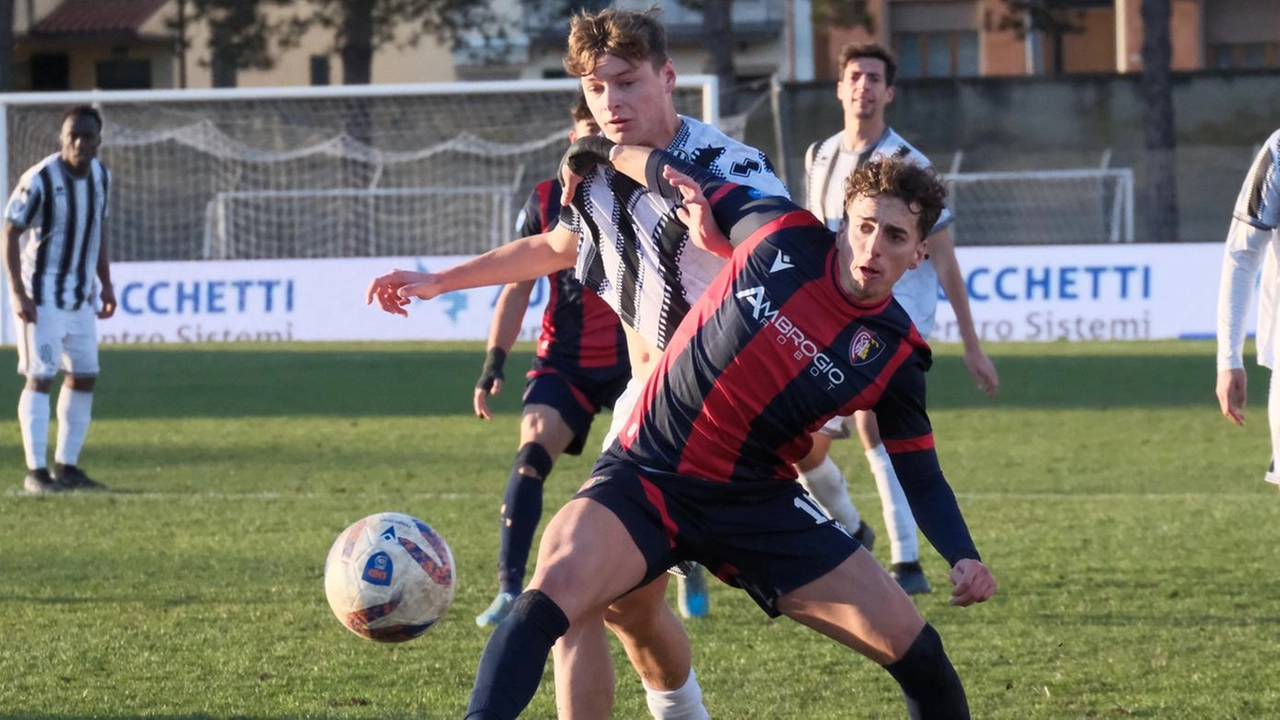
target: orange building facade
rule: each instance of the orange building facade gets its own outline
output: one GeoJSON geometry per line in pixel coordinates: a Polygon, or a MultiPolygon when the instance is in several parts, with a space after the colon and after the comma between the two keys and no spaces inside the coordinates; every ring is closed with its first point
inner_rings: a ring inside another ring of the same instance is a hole
{"type": "MultiPolygon", "coordinates": [[[[1140,0],[1060,0],[1053,13],[1054,28],[1029,31],[1026,16],[1011,11],[1007,0],[868,0],[874,29],[817,28],[817,72],[820,78],[832,79],[841,46],[849,42],[873,40],[892,47],[899,59],[901,77],[1006,76],[1075,73],[1140,72],[1143,35],[1140,0]]],[[[1174,70],[1280,68],[1280,3],[1275,0],[1171,0],[1172,65],[1174,70]]]]}

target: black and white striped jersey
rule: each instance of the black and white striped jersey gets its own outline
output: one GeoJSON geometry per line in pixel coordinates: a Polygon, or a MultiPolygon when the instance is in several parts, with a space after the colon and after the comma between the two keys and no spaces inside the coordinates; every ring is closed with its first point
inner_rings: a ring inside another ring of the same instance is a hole
{"type": "Polygon", "coordinates": [[[90,172],[83,178],[74,178],[58,154],[52,154],[28,169],[21,178],[7,203],[6,220],[29,231],[23,234],[20,248],[23,280],[36,305],[70,310],[93,304],[97,287],[96,270],[101,242],[102,224],[108,209],[111,177],[106,167],[95,158],[91,163],[90,172]]]}
{"type": "Polygon", "coordinates": [[[1254,227],[1266,230],[1275,230],[1280,224],[1280,130],[1276,130],[1268,139],[1255,158],[1245,179],[1233,210],[1234,218],[1254,227]]]}
{"type": "MultiPolygon", "coordinates": [[[[661,350],[677,326],[727,261],[691,245],[686,227],[676,217],[674,204],[610,168],[602,166],[585,178],[563,220],[580,238],[576,275],[584,286],[600,295],[628,326],[661,350]]],[[[784,184],[777,178],[767,157],[760,151],[731,138],[713,126],[682,116],[680,128],[667,151],[715,174],[719,178],[755,188],[767,195],[790,197],[784,184]]]]}

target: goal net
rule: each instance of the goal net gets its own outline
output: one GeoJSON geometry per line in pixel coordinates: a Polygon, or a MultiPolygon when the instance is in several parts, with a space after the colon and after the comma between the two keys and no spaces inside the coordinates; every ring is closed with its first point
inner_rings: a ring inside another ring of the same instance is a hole
{"type": "Polygon", "coordinates": [[[1131,242],[1133,238],[1133,177],[1130,169],[1077,169],[1036,171],[955,173],[946,175],[950,205],[957,216],[951,230],[957,242],[969,245],[1051,244],[1114,242],[1131,242]]]}
{"type": "MultiPolygon", "coordinates": [[[[56,150],[60,114],[71,104],[90,103],[100,108],[106,120],[100,158],[112,169],[112,256],[117,260],[239,259],[468,254],[479,253],[511,240],[515,215],[535,184],[553,173],[566,143],[579,82],[572,79],[381,86],[77,93],[8,95],[3,98],[5,196],[27,167],[56,150]]],[[[714,77],[682,77],[675,94],[678,112],[715,123],[714,77]]]]}

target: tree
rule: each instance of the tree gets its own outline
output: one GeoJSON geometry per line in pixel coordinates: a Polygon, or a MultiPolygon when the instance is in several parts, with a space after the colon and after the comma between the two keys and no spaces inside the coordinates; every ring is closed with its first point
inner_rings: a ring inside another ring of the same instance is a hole
{"type": "Polygon", "coordinates": [[[208,58],[200,61],[201,67],[213,68],[213,86],[218,87],[234,86],[235,71],[248,69],[269,70],[276,64],[271,39],[288,31],[288,27],[284,22],[271,20],[270,9],[287,7],[289,0],[178,0],[178,12],[168,21],[169,29],[174,32],[181,57],[191,47],[190,30],[198,23],[206,23],[208,32],[208,58]]]}
{"type": "Polygon", "coordinates": [[[14,28],[14,7],[13,0],[0,0],[0,92],[7,92],[13,90],[14,28]]]}
{"type": "Polygon", "coordinates": [[[1155,241],[1172,241],[1178,238],[1179,226],[1176,167],[1176,134],[1172,92],[1171,51],[1171,0],[1142,0],[1140,13],[1143,25],[1142,58],[1143,62],[1142,85],[1146,113],[1145,132],[1147,183],[1146,187],[1147,227],[1148,238],[1155,241]]]}
{"type": "Polygon", "coordinates": [[[732,14],[733,0],[677,0],[682,6],[702,13],[703,17],[701,37],[703,48],[707,53],[711,72],[718,78],[720,111],[723,116],[737,114],[738,97],[732,26],[732,14]]]}
{"type": "Polygon", "coordinates": [[[1055,75],[1064,72],[1065,59],[1064,46],[1065,35],[1084,32],[1085,28],[1073,20],[1072,16],[1062,0],[1003,0],[1007,10],[998,20],[996,29],[1000,31],[1012,31],[1019,40],[1027,41],[1031,33],[1038,33],[1048,38],[1051,42],[1052,58],[1050,72],[1055,75]]]}
{"type": "Polygon", "coordinates": [[[210,49],[212,58],[227,58],[239,69],[263,69],[271,67],[277,52],[297,46],[308,32],[318,27],[333,35],[333,49],[341,57],[344,84],[367,84],[371,82],[373,57],[377,49],[388,46],[414,46],[427,35],[455,45],[472,31],[487,37],[505,35],[506,29],[488,3],[481,0],[185,0],[191,4],[187,23],[208,22],[210,27],[210,49]]]}

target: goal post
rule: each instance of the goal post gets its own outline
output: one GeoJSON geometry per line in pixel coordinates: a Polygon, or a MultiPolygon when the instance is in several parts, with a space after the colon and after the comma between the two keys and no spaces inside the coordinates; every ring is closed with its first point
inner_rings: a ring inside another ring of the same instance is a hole
{"type": "Polygon", "coordinates": [[[969,245],[1028,245],[1132,242],[1134,238],[1134,190],[1132,169],[1073,169],[997,172],[960,172],[943,175],[948,188],[948,201],[957,216],[952,231],[957,243],[969,245]]]}
{"type": "MultiPolygon", "coordinates": [[[[24,170],[58,149],[58,120],[67,107],[84,103],[102,110],[105,125],[100,156],[113,173],[111,212],[111,259],[132,261],[464,254],[481,253],[512,238],[516,213],[537,182],[553,174],[571,129],[570,108],[581,89],[578,78],[345,86],[0,94],[0,197],[6,198],[24,170]]],[[[677,111],[713,124],[720,122],[716,76],[693,75],[678,78],[674,99],[677,111]]],[[[10,311],[0,308],[0,338],[12,341],[10,311]]]]}
{"type": "MultiPolygon", "coordinates": [[[[4,198],[24,170],[57,148],[57,119],[66,106],[88,103],[102,109],[106,123],[101,158],[113,171],[114,257],[142,260],[195,259],[203,256],[207,205],[221,194],[287,191],[511,186],[515,200],[502,205],[512,220],[524,193],[553,172],[570,126],[569,108],[581,84],[577,79],[238,89],[28,93],[0,96],[0,129],[6,142],[0,145],[0,159],[6,171],[0,185],[4,198]]],[[[677,81],[676,110],[715,124],[719,119],[715,76],[688,76],[677,81]]],[[[362,214],[371,203],[348,202],[349,211],[362,214]]],[[[374,245],[353,238],[350,253],[374,245]]],[[[264,223],[282,233],[288,229],[268,218],[264,223]]],[[[288,247],[267,256],[289,256],[288,247]]]]}

